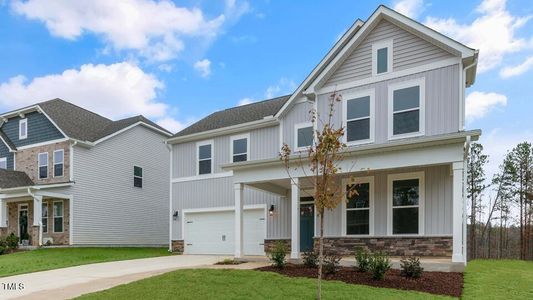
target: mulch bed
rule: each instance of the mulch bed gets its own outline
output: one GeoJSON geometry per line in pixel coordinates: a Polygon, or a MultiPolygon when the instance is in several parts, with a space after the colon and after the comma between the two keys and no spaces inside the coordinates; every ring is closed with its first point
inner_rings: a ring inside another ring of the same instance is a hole
{"type": "MultiPolygon", "coordinates": [[[[399,270],[392,269],[387,272],[384,280],[373,280],[371,274],[358,272],[354,267],[339,267],[339,271],[334,274],[323,275],[323,279],[328,280],[336,280],[351,284],[359,284],[377,287],[400,289],[401,290],[411,290],[455,297],[460,297],[462,292],[463,284],[463,274],[452,272],[424,272],[420,278],[416,279],[411,279],[401,276],[399,270]]],[[[274,272],[290,277],[298,277],[317,278],[319,270],[301,265],[288,264],[285,268],[281,269],[272,266],[262,267],[255,270],[263,271],[274,272]]]]}

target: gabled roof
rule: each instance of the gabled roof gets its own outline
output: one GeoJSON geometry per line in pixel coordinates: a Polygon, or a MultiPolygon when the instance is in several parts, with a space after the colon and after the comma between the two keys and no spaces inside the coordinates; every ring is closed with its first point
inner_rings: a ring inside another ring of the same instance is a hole
{"type": "Polygon", "coordinates": [[[0,141],[2,141],[11,151],[15,151],[17,150],[15,145],[12,142],[2,130],[0,127],[0,141]]]}
{"type": "Polygon", "coordinates": [[[33,186],[34,184],[32,180],[28,176],[25,172],[15,171],[0,169],[0,189],[14,188],[18,187],[33,186]]]}
{"type": "Polygon", "coordinates": [[[177,133],[173,137],[179,137],[206,131],[214,130],[222,128],[251,122],[261,120],[267,117],[275,115],[288,99],[291,96],[289,95],[279,97],[258,102],[231,108],[213,113],[188,127],[177,133]]]}

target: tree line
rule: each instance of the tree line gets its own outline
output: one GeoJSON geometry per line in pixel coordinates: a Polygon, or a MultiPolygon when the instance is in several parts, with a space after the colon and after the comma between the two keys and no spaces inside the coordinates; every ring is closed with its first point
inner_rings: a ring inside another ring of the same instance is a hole
{"type": "Polygon", "coordinates": [[[509,258],[527,260],[533,260],[533,152],[532,143],[524,142],[517,145],[508,152],[501,163],[498,172],[488,179],[484,171],[489,159],[483,152],[483,146],[479,143],[472,143],[469,149],[467,160],[467,194],[469,209],[469,221],[467,233],[468,237],[468,259],[483,258],[490,258],[494,259],[509,258]]]}

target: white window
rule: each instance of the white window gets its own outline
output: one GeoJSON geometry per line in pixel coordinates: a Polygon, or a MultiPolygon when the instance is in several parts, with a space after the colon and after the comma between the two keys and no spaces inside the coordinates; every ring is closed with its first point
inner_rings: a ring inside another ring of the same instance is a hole
{"type": "Polygon", "coordinates": [[[344,180],[344,185],[346,189],[346,201],[343,201],[342,208],[342,235],[374,235],[374,229],[374,177],[362,177],[360,178],[356,178],[353,182],[349,180],[344,180]]]}
{"type": "Polygon", "coordinates": [[[48,153],[46,152],[44,153],[39,153],[38,156],[38,178],[40,179],[44,179],[48,178],[48,153]]]}
{"type": "Polygon", "coordinates": [[[312,146],[314,139],[314,133],[313,124],[309,122],[305,122],[307,123],[303,123],[297,124],[295,126],[295,143],[294,147],[295,151],[303,151],[307,150],[310,146],[312,146]]]}
{"type": "Polygon", "coordinates": [[[197,143],[197,175],[212,174],[213,172],[213,141],[211,140],[197,143]]]}
{"type": "Polygon", "coordinates": [[[346,126],[344,138],[345,144],[352,145],[374,142],[374,103],[375,93],[373,89],[372,90],[349,94],[343,94],[343,118],[345,126],[346,126]]]}
{"type": "Polygon", "coordinates": [[[27,119],[22,119],[20,120],[19,121],[19,139],[26,139],[28,134],[27,121],[27,119]]]}
{"type": "Polygon", "coordinates": [[[7,158],[3,157],[4,158],[0,158],[0,169],[7,169],[7,158]]]}
{"type": "Polygon", "coordinates": [[[142,168],[138,166],[134,166],[134,187],[142,188],[143,186],[143,168],[142,168]]]}
{"type": "Polygon", "coordinates": [[[53,232],[58,233],[63,232],[63,225],[64,205],[63,201],[54,201],[53,204],[53,217],[54,221],[53,228],[53,232]]]}
{"type": "Polygon", "coordinates": [[[61,149],[59,150],[55,150],[53,154],[53,159],[54,177],[63,177],[64,173],[64,151],[65,150],[61,149]]]}
{"type": "Polygon", "coordinates": [[[48,231],[48,204],[46,203],[42,203],[42,227],[43,233],[47,233],[48,231]]]}
{"type": "Polygon", "coordinates": [[[372,45],[372,72],[373,76],[382,75],[391,72],[393,68],[392,64],[393,60],[393,40],[387,40],[376,43],[372,45]]]}
{"type": "Polygon", "coordinates": [[[389,139],[419,136],[424,134],[425,128],[425,78],[421,78],[415,80],[389,85],[389,99],[388,103],[389,125],[388,124],[389,139]]]}
{"type": "Polygon", "coordinates": [[[424,198],[425,193],[424,172],[416,172],[414,173],[395,174],[388,176],[388,235],[424,235],[424,198]]]}
{"type": "Polygon", "coordinates": [[[245,135],[232,136],[230,140],[230,144],[231,162],[238,162],[245,161],[249,160],[249,135],[247,134],[243,134],[245,135]]]}

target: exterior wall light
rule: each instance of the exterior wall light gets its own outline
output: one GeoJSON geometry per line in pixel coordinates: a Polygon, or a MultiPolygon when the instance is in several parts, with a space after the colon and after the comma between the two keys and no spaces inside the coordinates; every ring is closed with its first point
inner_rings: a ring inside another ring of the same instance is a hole
{"type": "Polygon", "coordinates": [[[178,219],[179,215],[179,211],[177,210],[175,211],[174,211],[173,215],[173,219],[176,220],[178,219]]]}
{"type": "Polygon", "coordinates": [[[275,205],[271,205],[269,209],[269,215],[272,216],[274,215],[275,207],[275,205]]]}

